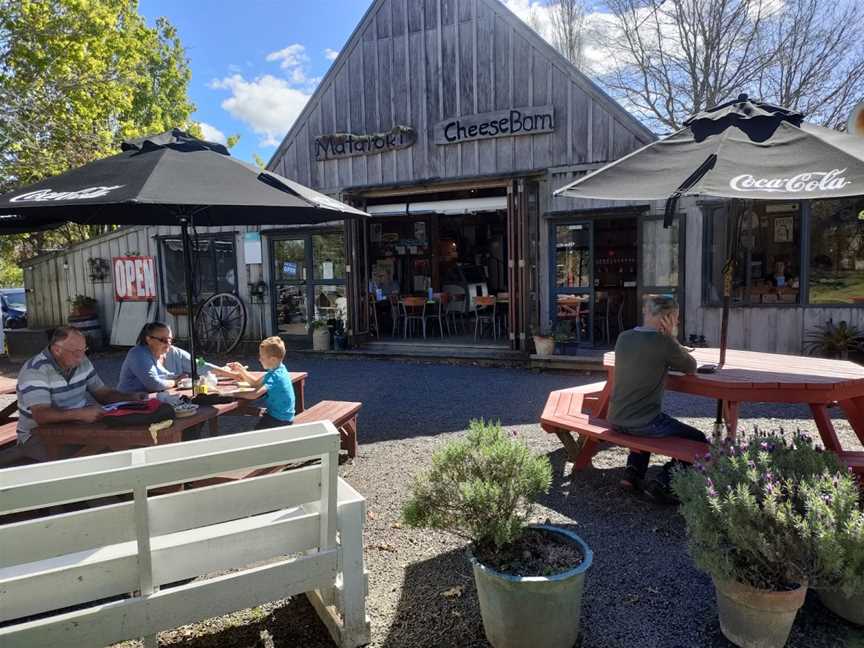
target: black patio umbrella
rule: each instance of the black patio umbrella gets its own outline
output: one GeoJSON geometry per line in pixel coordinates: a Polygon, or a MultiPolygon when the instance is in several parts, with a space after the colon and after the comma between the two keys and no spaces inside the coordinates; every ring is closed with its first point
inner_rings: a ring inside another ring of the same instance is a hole
{"type": "MultiPolygon", "coordinates": [[[[193,302],[190,227],[251,224],[308,224],[363,217],[367,214],[279,175],[262,170],[231,157],[226,146],[197,139],[178,129],[161,134],[124,142],[119,154],[90,163],[62,174],[0,196],[0,234],[49,229],[66,223],[118,225],[180,225],[185,261],[187,311],[192,316],[193,302]]],[[[190,353],[195,359],[195,332],[190,323],[190,353]]],[[[197,369],[193,360],[193,380],[197,369]]]]}
{"type": "Polygon", "coordinates": [[[611,200],[666,200],[664,226],[671,225],[678,199],[682,196],[709,196],[733,199],[732,210],[735,214],[734,233],[729,245],[730,253],[724,268],[724,292],[720,347],[720,367],[725,361],[732,274],[745,200],[780,200],[825,199],[864,195],[864,139],[804,122],[802,113],[750,99],[742,94],[737,99],[695,115],[685,122],[685,127],[555,191],[557,196],[611,200]]]}

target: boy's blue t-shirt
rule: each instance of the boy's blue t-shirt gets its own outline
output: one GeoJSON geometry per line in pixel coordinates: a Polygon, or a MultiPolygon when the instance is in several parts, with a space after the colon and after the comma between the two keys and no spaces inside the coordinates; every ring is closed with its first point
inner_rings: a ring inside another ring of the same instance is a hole
{"type": "Polygon", "coordinates": [[[285,366],[281,364],[277,367],[267,371],[263,380],[263,385],[268,389],[264,398],[268,414],[281,421],[292,422],[295,414],[295,397],[290,375],[285,366]]]}

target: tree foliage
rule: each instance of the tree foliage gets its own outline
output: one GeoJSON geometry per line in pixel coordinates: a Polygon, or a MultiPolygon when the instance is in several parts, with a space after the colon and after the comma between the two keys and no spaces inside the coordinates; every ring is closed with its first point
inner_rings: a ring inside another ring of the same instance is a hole
{"type": "MultiPolygon", "coordinates": [[[[154,27],[148,27],[139,12],[137,0],[0,0],[0,193],[23,186],[118,152],[120,141],[181,126],[200,136],[200,129],[187,121],[195,108],[186,95],[191,72],[176,29],[165,18],[158,18],[154,27]]],[[[71,225],[53,232],[7,237],[0,244],[4,258],[30,256],[42,249],[62,247],[101,233],[106,229],[71,225]]]]}
{"type": "Polygon", "coordinates": [[[602,84],[617,98],[658,130],[678,129],[688,116],[738,96],[740,92],[805,113],[809,121],[835,128],[843,126],[854,103],[864,98],[864,43],[859,32],[864,20],[864,3],[849,0],[608,0],[609,19],[597,28],[593,37],[603,49],[610,68],[599,77],[602,84]]]}

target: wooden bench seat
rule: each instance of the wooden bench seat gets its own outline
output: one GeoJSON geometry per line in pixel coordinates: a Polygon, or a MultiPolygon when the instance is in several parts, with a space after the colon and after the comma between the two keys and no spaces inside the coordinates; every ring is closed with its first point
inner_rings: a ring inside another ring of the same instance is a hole
{"type": "Polygon", "coordinates": [[[547,432],[556,434],[563,444],[576,470],[589,467],[593,456],[599,449],[600,442],[666,456],[690,463],[710,450],[709,444],[678,438],[646,438],[621,433],[614,430],[610,423],[583,411],[587,406],[596,407],[603,396],[597,396],[593,402],[585,396],[593,393],[601,383],[554,391],[550,394],[541,417],[541,427],[547,432]],[[581,444],[572,437],[573,432],[581,437],[581,444]]]}
{"type": "Polygon", "coordinates": [[[350,458],[356,457],[358,447],[357,436],[357,415],[362,406],[361,402],[334,401],[324,400],[296,415],[293,421],[294,425],[319,421],[331,421],[340,432],[342,449],[346,450],[350,458]]]}

